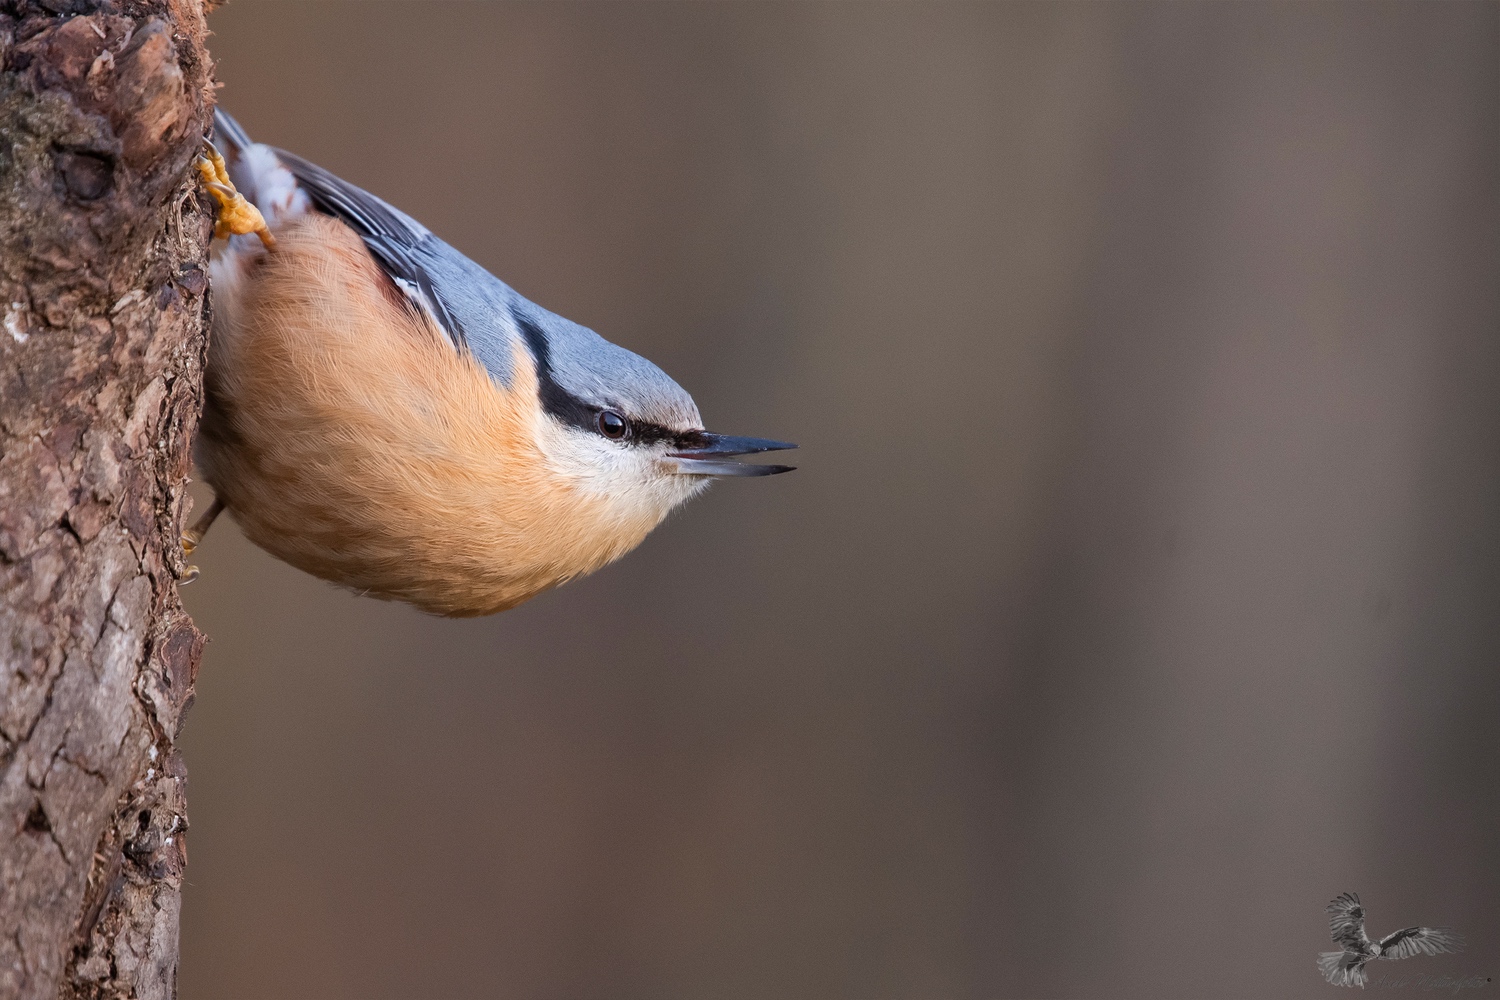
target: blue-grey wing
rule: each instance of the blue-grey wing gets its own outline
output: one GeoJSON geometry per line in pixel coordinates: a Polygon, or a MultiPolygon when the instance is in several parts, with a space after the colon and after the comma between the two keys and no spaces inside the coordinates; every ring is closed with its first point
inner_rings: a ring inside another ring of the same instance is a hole
{"type": "Polygon", "coordinates": [[[422,264],[420,251],[425,242],[434,238],[426,228],[379,198],[345,181],[320,167],[284,150],[274,149],[276,156],[292,173],[317,209],[346,223],[361,236],[378,262],[413,302],[428,312],[459,348],[466,346],[462,328],[449,313],[422,264]]]}
{"type": "Polygon", "coordinates": [[[346,223],[360,235],[375,259],[417,309],[425,311],[447,335],[457,349],[470,351],[495,379],[509,384],[512,364],[511,344],[516,336],[512,307],[518,297],[508,286],[431,233],[424,226],[376,196],[291,153],[276,148],[275,154],[290,171],[317,209],[346,223]]]}

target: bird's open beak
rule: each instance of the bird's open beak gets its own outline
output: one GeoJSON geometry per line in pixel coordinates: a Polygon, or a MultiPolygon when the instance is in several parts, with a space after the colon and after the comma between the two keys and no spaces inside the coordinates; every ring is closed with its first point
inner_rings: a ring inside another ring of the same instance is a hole
{"type": "Polygon", "coordinates": [[[792,471],[794,467],[782,465],[757,465],[734,460],[734,457],[797,448],[795,444],[765,439],[726,436],[696,431],[680,440],[678,450],[668,453],[668,458],[675,460],[678,474],[718,476],[767,476],[792,471]]]}

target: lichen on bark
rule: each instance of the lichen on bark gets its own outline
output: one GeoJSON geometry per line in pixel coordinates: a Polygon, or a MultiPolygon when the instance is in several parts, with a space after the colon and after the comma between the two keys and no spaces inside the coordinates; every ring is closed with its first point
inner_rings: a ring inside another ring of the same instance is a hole
{"type": "Polygon", "coordinates": [[[201,406],[209,220],[188,170],[208,125],[212,97],[202,6],[191,0],[110,3],[106,0],[0,2],[0,835],[0,997],[172,997],[175,993],[180,885],[186,857],[185,770],[175,744],[203,643],[176,595],[191,439],[201,406]]]}

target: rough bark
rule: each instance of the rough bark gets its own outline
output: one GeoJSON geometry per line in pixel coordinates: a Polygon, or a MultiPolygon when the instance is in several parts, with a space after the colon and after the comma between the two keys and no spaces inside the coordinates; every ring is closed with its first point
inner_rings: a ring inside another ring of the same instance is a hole
{"type": "Polygon", "coordinates": [[[172,997],[175,993],[180,885],[185,860],[184,769],[174,741],[192,689],[203,639],[181,609],[177,591],[190,443],[200,409],[206,302],[207,216],[189,172],[212,104],[203,12],[199,0],[0,0],[0,599],[0,997],[172,997]]]}

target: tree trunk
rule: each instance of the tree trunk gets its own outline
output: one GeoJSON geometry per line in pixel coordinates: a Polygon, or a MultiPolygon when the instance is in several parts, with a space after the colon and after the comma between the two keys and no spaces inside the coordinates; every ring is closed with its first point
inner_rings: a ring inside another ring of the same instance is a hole
{"type": "Polygon", "coordinates": [[[181,878],[185,861],[184,769],[174,741],[192,689],[203,639],[181,609],[177,591],[190,444],[200,410],[205,342],[207,213],[189,172],[213,101],[200,0],[0,0],[0,505],[0,997],[170,997],[175,994],[181,878]]]}

